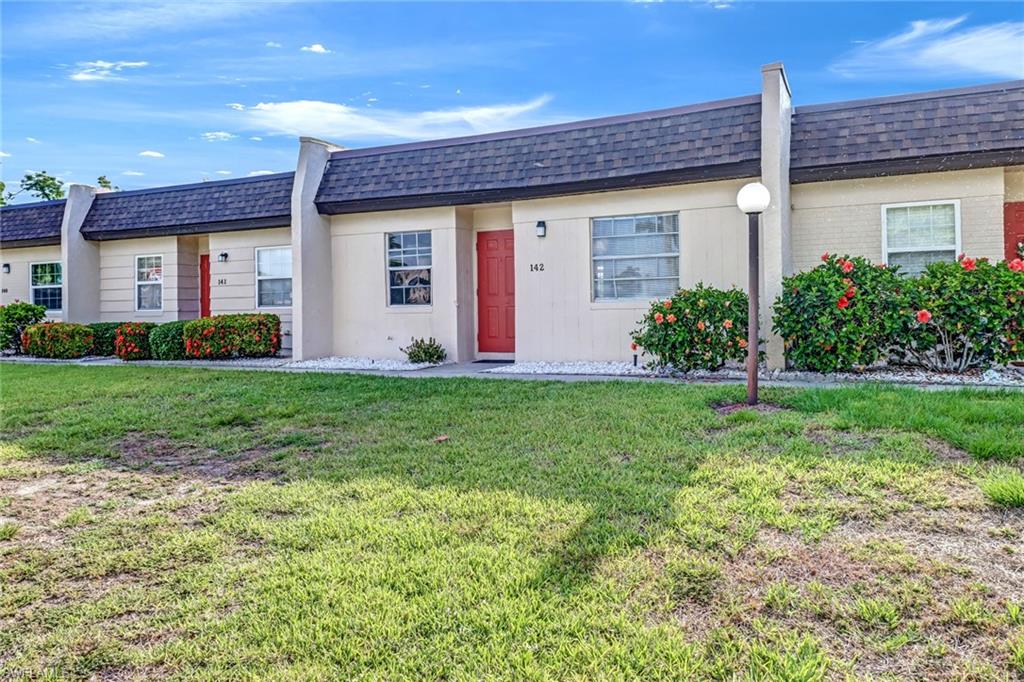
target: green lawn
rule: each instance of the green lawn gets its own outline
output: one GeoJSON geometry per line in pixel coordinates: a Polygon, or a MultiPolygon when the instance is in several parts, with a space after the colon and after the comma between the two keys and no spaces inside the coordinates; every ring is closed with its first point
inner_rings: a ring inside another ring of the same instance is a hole
{"type": "Polygon", "coordinates": [[[744,388],[613,382],[575,383],[390,378],[128,367],[20,366],[0,365],[0,677],[131,678],[423,679],[825,678],[1008,679],[1024,673],[1024,508],[1012,506],[1024,459],[1024,392],[920,392],[866,387],[821,391],[764,391],[778,411],[719,414],[715,405],[740,399],[744,388]]]}

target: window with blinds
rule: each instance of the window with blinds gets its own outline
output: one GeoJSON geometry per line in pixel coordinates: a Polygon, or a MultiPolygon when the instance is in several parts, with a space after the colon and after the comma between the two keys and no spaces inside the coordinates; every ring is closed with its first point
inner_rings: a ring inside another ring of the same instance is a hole
{"type": "Polygon", "coordinates": [[[883,217],[885,257],[887,264],[900,267],[900,272],[905,275],[915,275],[921,273],[929,263],[941,261],[955,261],[959,247],[960,228],[959,201],[883,205],[883,217]]]}
{"type": "Polygon", "coordinates": [[[630,299],[647,299],[671,296],[679,287],[679,234],[678,213],[594,218],[591,224],[593,297],[594,301],[630,299]]]}

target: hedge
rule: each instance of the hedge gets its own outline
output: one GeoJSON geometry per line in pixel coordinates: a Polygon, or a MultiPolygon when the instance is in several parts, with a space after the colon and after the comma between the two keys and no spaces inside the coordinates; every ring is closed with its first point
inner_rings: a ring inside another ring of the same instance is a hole
{"type": "Polygon", "coordinates": [[[24,352],[37,357],[67,359],[83,357],[91,352],[94,340],[93,331],[86,325],[56,322],[31,325],[24,330],[21,342],[24,352]]]}
{"type": "Polygon", "coordinates": [[[158,326],[149,332],[149,345],[152,358],[159,360],[181,360],[186,358],[184,339],[184,328],[187,323],[186,321],[172,321],[158,326]]]}
{"type": "Polygon", "coordinates": [[[92,323],[88,325],[93,331],[94,339],[93,355],[102,356],[115,356],[115,341],[117,328],[128,323],[125,321],[120,322],[102,322],[92,323]]]}
{"type": "Polygon", "coordinates": [[[151,355],[150,351],[149,336],[150,331],[157,326],[153,322],[129,322],[121,325],[116,329],[115,344],[115,354],[122,360],[126,361],[150,359],[151,355]]]}
{"type": "Polygon", "coordinates": [[[27,327],[42,322],[46,316],[46,307],[16,300],[8,305],[0,306],[0,349],[7,350],[12,350],[16,353],[22,353],[22,335],[27,327]]]}
{"type": "Polygon", "coordinates": [[[235,357],[264,357],[276,355],[280,348],[280,318],[272,314],[235,314],[216,316],[187,322],[184,327],[185,354],[190,358],[209,359],[221,359],[235,357]]]}

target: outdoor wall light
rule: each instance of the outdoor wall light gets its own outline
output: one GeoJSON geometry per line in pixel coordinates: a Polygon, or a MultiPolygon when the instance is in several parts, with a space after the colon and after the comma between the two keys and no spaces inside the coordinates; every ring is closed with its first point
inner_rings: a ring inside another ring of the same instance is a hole
{"type": "Polygon", "coordinates": [[[218,262],[223,263],[228,261],[228,253],[226,252],[221,252],[218,256],[218,262]]]}
{"type": "Polygon", "coordinates": [[[536,233],[537,237],[542,238],[546,236],[547,227],[546,225],[546,221],[542,220],[536,222],[536,233]]]}
{"type": "Polygon", "coordinates": [[[2,266],[2,270],[3,274],[10,274],[11,271],[11,267],[9,263],[4,263],[2,266]]]}

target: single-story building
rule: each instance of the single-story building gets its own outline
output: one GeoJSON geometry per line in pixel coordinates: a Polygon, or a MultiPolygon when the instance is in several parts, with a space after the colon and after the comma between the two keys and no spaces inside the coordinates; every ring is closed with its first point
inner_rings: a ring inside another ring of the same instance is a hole
{"type": "MultiPolygon", "coordinates": [[[[47,306],[52,317],[69,321],[170,320],[241,311],[268,311],[281,315],[287,348],[298,359],[340,354],[395,358],[412,337],[436,337],[453,359],[612,360],[629,358],[629,334],[652,300],[701,281],[718,286],[746,286],[746,221],[734,204],[740,186],[757,179],[769,188],[773,201],[762,219],[763,319],[767,319],[784,275],[815,266],[823,251],[860,255],[913,272],[963,251],[974,257],[1013,258],[1024,239],[1024,81],[795,108],[782,64],[762,67],[762,93],[728,100],[509,132],[364,149],[347,149],[302,137],[295,173],[116,193],[74,184],[65,200],[4,207],[0,213],[1,302],[32,300],[47,306]]],[[[768,362],[782,364],[781,342],[768,337],[768,362]]]]}

